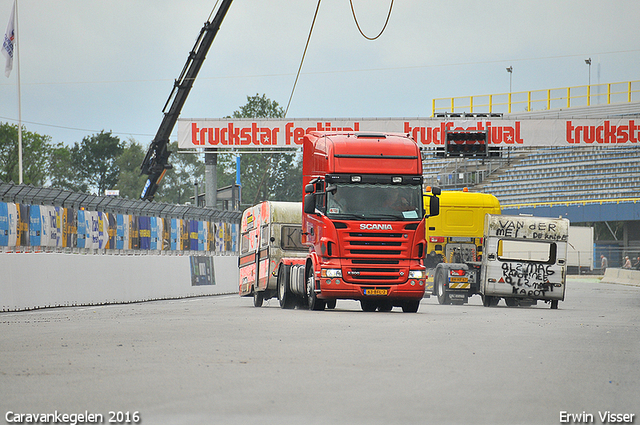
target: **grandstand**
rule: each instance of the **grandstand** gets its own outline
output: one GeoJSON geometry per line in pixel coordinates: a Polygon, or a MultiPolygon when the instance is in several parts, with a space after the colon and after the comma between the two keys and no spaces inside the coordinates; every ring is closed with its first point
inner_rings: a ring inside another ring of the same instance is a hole
{"type": "MultiPolygon", "coordinates": [[[[570,218],[572,224],[596,226],[594,269],[598,270],[600,253],[608,257],[610,266],[620,267],[625,254],[634,258],[640,256],[640,146],[628,145],[593,145],[585,146],[510,148],[502,148],[502,157],[493,159],[439,158],[431,152],[425,152],[424,173],[426,184],[438,186],[445,190],[459,190],[466,186],[472,191],[491,193],[498,198],[506,214],[524,213],[545,216],[561,216],[570,218]]],[[[630,97],[628,102],[623,103],[575,107],[563,109],[524,112],[502,115],[504,120],[589,119],[630,119],[640,123],[640,102],[630,97]]]]}
{"type": "Polygon", "coordinates": [[[515,204],[547,202],[583,201],[628,198],[637,197],[640,189],[640,150],[635,147],[609,147],[592,146],[576,148],[555,148],[539,149],[525,154],[510,166],[499,172],[493,174],[476,187],[477,190],[494,194],[504,204],[515,204]]]}
{"type": "MultiPolygon", "coordinates": [[[[464,187],[495,195],[503,205],[514,204],[544,203],[634,198],[640,193],[640,150],[636,145],[604,146],[525,148],[507,148],[502,151],[502,158],[487,160],[460,158],[453,159],[429,157],[424,161],[424,173],[427,184],[439,186],[444,189],[460,189],[464,187]]],[[[601,105],[563,110],[527,112],[504,115],[502,119],[519,120],[529,119],[600,118],[640,118],[640,101],[618,105],[601,105]]]]}

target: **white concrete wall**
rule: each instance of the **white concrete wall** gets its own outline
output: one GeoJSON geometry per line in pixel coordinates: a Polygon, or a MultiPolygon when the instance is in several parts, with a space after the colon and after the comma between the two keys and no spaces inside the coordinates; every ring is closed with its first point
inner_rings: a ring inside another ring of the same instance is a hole
{"type": "Polygon", "coordinates": [[[633,285],[640,286],[640,271],[636,270],[621,269],[615,268],[607,268],[603,277],[601,281],[605,283],[612,283],[629,284],[633,285]]]}
{"type": "Polygon", "coordinates": [[[61,306],[93,305],[111,303],[123,303],[219,294],[238,293],[238,277],[237,256],[214,256],[215,285],[191,286],[190,256],[139,255],[135,256],[63,254],[59,253],[0,253],[0,311],[12,311],[61,306]]]}

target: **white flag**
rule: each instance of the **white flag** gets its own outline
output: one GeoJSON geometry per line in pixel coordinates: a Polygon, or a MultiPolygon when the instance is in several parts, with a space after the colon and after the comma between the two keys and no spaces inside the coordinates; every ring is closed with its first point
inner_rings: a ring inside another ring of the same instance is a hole
{"type": "Polygon", "coordinates": [[[3,40],[2,47],[2,53],[6,58],[5,74],[8,78],[13,66],[13,61],[15,41],[15,1],[14,3],[10,18],[5,35],[3,40]]]}

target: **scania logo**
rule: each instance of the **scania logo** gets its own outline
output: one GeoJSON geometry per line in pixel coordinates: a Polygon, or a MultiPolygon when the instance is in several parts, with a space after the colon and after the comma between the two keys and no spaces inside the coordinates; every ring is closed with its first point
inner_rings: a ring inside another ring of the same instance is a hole
{"type": "Polygon", "coordinates": [[[393,230],[391,224],[387,224],[369,223],[364,223],[360,224],[360,229],[363,230],[393,230]]]}
{"type": "Polygon", "coordinates": [[[347,273],[348,275],[352,275],[356,276],[360,275],[360,272],[358,271],[348,271],[347,273]]]}

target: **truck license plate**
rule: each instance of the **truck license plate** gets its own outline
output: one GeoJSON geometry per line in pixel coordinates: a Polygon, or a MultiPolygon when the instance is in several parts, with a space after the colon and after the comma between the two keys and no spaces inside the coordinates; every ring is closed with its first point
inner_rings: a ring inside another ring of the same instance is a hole
{"type": "Polygon", "coordinates": [[[450,282],[464,283],[468,282],[468,278],[466,277],[451,277],[450,280],[450,282]]]}
{"type": "Polygon", "coordinates": [[[380,289],[377,288],[373,289],[364,289],[364,294],[367,295],[384,296],[388,295],[388,289],[380,289]]]}

